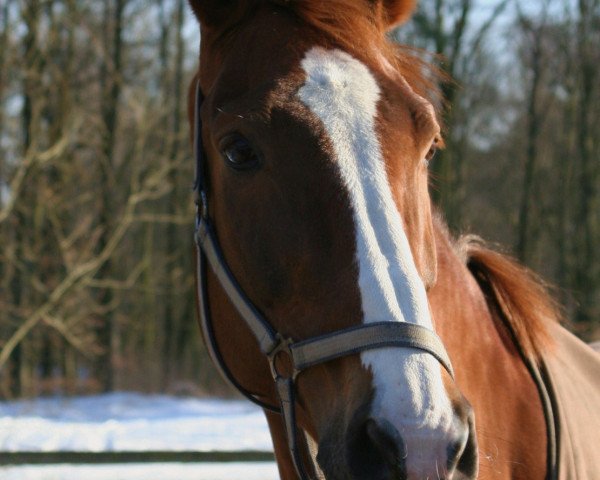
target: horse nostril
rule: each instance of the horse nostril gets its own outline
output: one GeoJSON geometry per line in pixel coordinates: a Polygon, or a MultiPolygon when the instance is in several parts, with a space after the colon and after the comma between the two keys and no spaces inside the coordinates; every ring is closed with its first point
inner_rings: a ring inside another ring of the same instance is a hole
{"type": "Polygon", "coordinates": [[[476,478],[478,467],[478,453],[477,442],[475,433],[474,416],[472,410],[469,408],[466,415],[467,417],[465,435],[461,440],[453,443],[447,448],[448,462],[447,466],[450,473],[457,471],[469,478],[476,478]]]}
{"type": "Polygon", "coordinates": [[[365,430],[368,437],[372,442],[378,452],[387,464],[395,467],[399,466],[406,457],[405,446],[399,433],[394,426],[384,419],[376,419],[370,418],[366,421],[365,430]]]}
{"type": "Polygon", "coordinates": [[[402,457],[404,452],[398,451],[405,448],[399,433],[392,424],[385,420],[376,420],[370,417],[365,424],[365,430],[369,438],[387,462],[393,464],[397,462],[399,457],[402,457]]]}
{"type": "Polygon", "coordinates": [[[350,478],[365,480],[388,480],[405,478],[406,474],[405,463],[406,453],[404,443],[399,433],[391,423],[383,419],[360,415],[352,422],[348,431],[347,456],[350,478]]]}
{"type": "Polygon", "coordinates": [[[321,462],[327,467],[322,469],[328,478],[340,478],[356,480],[404,480],[409,478],[474,479],[477,475],[477,448],[473,416],[469,405],[465,403],[457,414],[450,429],[442,429],[408,428],[401,430],[385,418],[359,412],[350,423],[345,433],[345,468],[327,458],[333,453],[324,449],[325,445],[320,446],[319,453],[321,462]],[[340,468],[347,469],[343,473],[340,468]]]}

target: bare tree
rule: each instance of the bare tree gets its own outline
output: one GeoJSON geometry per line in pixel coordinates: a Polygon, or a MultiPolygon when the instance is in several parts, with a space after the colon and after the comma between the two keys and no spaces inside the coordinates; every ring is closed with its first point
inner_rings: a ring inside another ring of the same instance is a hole
{"type": "MultiPolygon", "coordinates": [[[[118,112],[122,86],[123,48],[123,33],[124,11],[128,0],[104,0],[104,26],[106,34],[104,47],[106,54],[103,64],[102,75],[102,106],[103,134],[102,161],[100,165],[99,176],[101,203],[99,209],[99,223],[101,232],[98,244],[98,251],[105,249],[109,241],[115,207],[113,199],[114,193],[111,188],[114,183],[116,172],[114,159],[118,124],[118,112]]],[[[99,302],[102,307],[102,315],[98,317],[96,333],[101,350],[97,357],[96,374],[104,391],[113,390],[113,351],[114,333],[112,317],[113,299],[112,289],[99,289],[99,302]]],[[[108,258],[101,266],[99,273],[100,278],[112,278],[112,259],[108,258]]]]}
{"type": "Polygon", "coordinates": [[[598,143],[596,137],[599,104],[598,100],[599,90],[598,85],[600,77],[598,42],[600,35],[600,2],[596,0],[578,0],[579,17],[577,27],[577,51],[579,59],[578,72],[579,81],[578,122],[577,148],[580,161],[579,177],[578,181],[579,191],[578,206],[575,214],[580,233],[577,245],[578,253],[574,281],[574,287],[580,307],[575,319],[580,322],[589,322],[597,319],[600,312],[600,303],[598,299],[600,284],[596,250],[598,243],[598,217],[597,193],[600,170],[598,166],[598,143]]]}
{"type": "Polygon", "coordinates": [[[517,231],[516,255],[522,262],[527,262],[529,253],[531,233],[531,211],[533,207],[534,185],[538,155],[538,144],[546,107],[542,108],[542,91],[545,71],[547,66],[544,42],[547,36],[547,27],[546,23],[549,1],[545,0],[542,6],[541,19],[534,23],[519,9],[518,22],[525,38],[524,53],[526,66],[528,70],[526,77],[528,83],[526,96],[527,110],[526,116],[527,132],[525,162],[517,231]]]}

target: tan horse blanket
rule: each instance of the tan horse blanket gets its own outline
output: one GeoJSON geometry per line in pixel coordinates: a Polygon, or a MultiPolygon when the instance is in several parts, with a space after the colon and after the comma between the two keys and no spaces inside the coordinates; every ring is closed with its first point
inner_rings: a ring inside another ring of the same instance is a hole
{"type": "Polygon", "coordinates": [[[549,379],[549,392],[554,404],[554,413],[557,435],[558,480],[600,480],[600,354],[563,328],[557,325],[553,327],[551,332],[556,342],[556,349],[544,359],[545,365],[549,379]]]}

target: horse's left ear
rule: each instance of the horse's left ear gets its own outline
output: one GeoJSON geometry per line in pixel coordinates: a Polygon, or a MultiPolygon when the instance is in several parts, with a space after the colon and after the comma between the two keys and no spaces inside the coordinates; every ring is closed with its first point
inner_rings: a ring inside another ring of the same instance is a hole
{"type": "Polygon", "coordinates": [[[387,29],[389,29],[399,25],[405,22],[410,18],[416,7],[417,0],[376,0],[382,16],[382,20],[387,29]]]}
{"type": "Polygon", "coordinates": [[[196,16],[201,23],[206,26],[217,26],[225,20],[227,16],[239,3],[237,0],[189,0],[189,3],[196,16]]]}

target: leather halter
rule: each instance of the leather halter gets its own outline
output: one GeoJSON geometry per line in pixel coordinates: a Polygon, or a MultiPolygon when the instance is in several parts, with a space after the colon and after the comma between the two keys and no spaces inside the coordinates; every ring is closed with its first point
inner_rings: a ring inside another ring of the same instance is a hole
{"type": "Polygon", "coordinates": [[[299,341],[281,335],[248,299],[228,267],[221,250],[210,219],[204,175],[206,156],[202,142],[202,125],[200,112],[203,96],[198,82],[196,88],[194,146],[196,173],[194,188],[197,208],[195,237],[197,248],[197,284],[201,326],[210,356],[224,378],[245,397],[267,410],[281,414],[284,420],[288,444],[297,473],[302,480],[309,479],[300,454],[295,409],[295,379],[306,369],[340,357],[359,353],[366,350],[393,347],[416,349],[433,355],[444,367],[453,378],[454,376],[450,360],[440,339],[432,330],[419,325],[402,322],[381,322],[358,325],[328,334],[299,341]],[[268,359],[279,400],[280,408],[264,402],[245,388],[235,379],[220,353],[213,330],[207,288],[207,265],[211,268],[229,299],[252,332],[262,352],[268,359]],[[292,373],[279,372],[275,359],[281,354],[287,354],[292,366],[292,373]]]}

